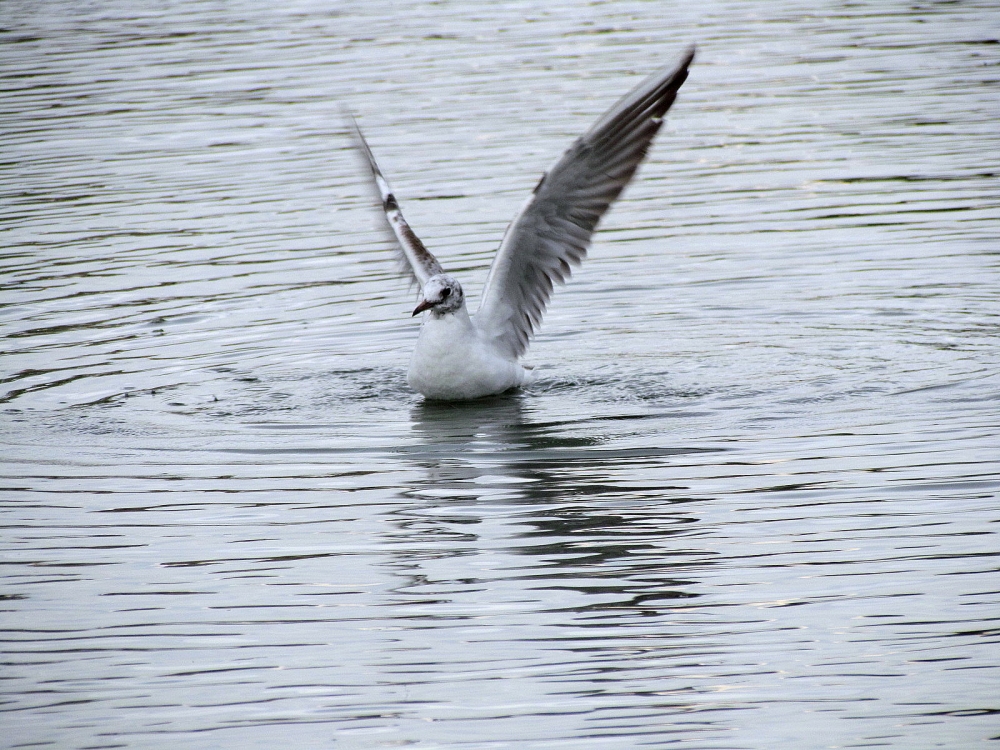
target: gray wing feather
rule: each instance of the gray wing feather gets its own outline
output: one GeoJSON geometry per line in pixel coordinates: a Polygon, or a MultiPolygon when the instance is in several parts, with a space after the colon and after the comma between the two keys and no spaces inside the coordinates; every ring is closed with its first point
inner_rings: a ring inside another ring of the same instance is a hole
{"type": "Polygon", "coordinates": [[[633,177],[685,79],[695,51],[691,46],[679,64],[655,72],[613,106],[546,173],[507,230],[487,279],[480,308],[475,317],[478,327],[503,353],[515,358],[523,354],[535,329],[539,324],[555,283],[562,283],[571,275],[571,268],[582,261],[599,220],[633,177]]]}
{"type": "Polygon", "coordinates": [[[404,268],[422,287],[431,276],[443,273],[443,269],[435,257],[431,254],[412,230],[404,218],[397,201],[387,181],[383,175],[366,140],[351,113],[345,107],[344,115],[350,124],[354,135],[357,149],[365,158],[368,166],[389,227],[396,239],[401,253],[404,268]]]}

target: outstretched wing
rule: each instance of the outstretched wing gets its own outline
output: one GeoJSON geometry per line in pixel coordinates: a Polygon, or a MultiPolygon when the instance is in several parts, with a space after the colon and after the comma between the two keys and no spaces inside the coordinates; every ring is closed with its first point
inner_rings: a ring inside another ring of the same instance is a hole
{"type": "Polygon", "coordinates": [[[475,323],[505,354],[516,358],[525,352],[532,333],[539,324],[555,282],[563,283],[573,267],[582,261],[597,223],[633,176],[686,77],[695,52],[691,46],[679,64],[656,71],[605,113],[559,160],[541,180],[508,229],[488,275],[475,323]]]}
{"type": "Polygon", "coordinates": [[[344,113],[352,128],[358,150],[365,156],[388,223],[398,242],[398,246],[402,254],[403,264],[422,287],[430,277],[444,272],[442,267],[434,256],[426,248],[410,227],[403,216],[396,199],[387,181],[381,171],[367,142],[350,112],[345,109],[344,113]]]}

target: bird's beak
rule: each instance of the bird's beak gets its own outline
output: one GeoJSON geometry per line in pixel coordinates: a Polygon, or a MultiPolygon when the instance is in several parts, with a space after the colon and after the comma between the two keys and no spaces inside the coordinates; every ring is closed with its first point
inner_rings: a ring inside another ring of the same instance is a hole
{"type": "Polygon", "coordinates": [[[434,303],[425,299],[423,299],[414,310],[412,315],[415,316],[420,313],[432,307],[434,303]]]}

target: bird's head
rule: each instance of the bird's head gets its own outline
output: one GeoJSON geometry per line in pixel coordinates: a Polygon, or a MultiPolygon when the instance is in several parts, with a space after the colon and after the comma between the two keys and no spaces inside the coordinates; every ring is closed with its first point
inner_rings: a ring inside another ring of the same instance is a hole
{"type": "Polygon", "coordinates": [[[423,287],[421,301],[413,312],[414,316],[425,310],[430,310],[433,316],[439,317],[459,310],[464,305],[464,294],[461,286],[457,280],[445,274],[438,274],[430,278],[423,287]]]}

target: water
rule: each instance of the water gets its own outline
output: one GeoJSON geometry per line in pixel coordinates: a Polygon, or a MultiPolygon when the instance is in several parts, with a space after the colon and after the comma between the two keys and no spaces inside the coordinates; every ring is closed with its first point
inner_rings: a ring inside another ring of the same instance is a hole
{"type": "Polygon", "coordinates": [[[651,4],[284,3],[193,2],[153,5],[6,2],[2,8],[2,273],[3,721],[6,746],[75,748],[682,747],[696,748],[979,747],[1000,736],[997,499],[1000,482],[1000,193],[996,176],[999,13],[991,3],[866,4],[713,2],[675,8],[651,4]],[[614,99],[695,40],[700,56],[646,168],[604,224],[587,262],[557,295],[529,356],[540,382],[518,395],[462,406],[425,405],[404,383],[415,330],[413,292],[399,279],[338,114],[341,100],[355,109],[415,228],[475,298],[503,229],[544,168],[614,99]]]}

